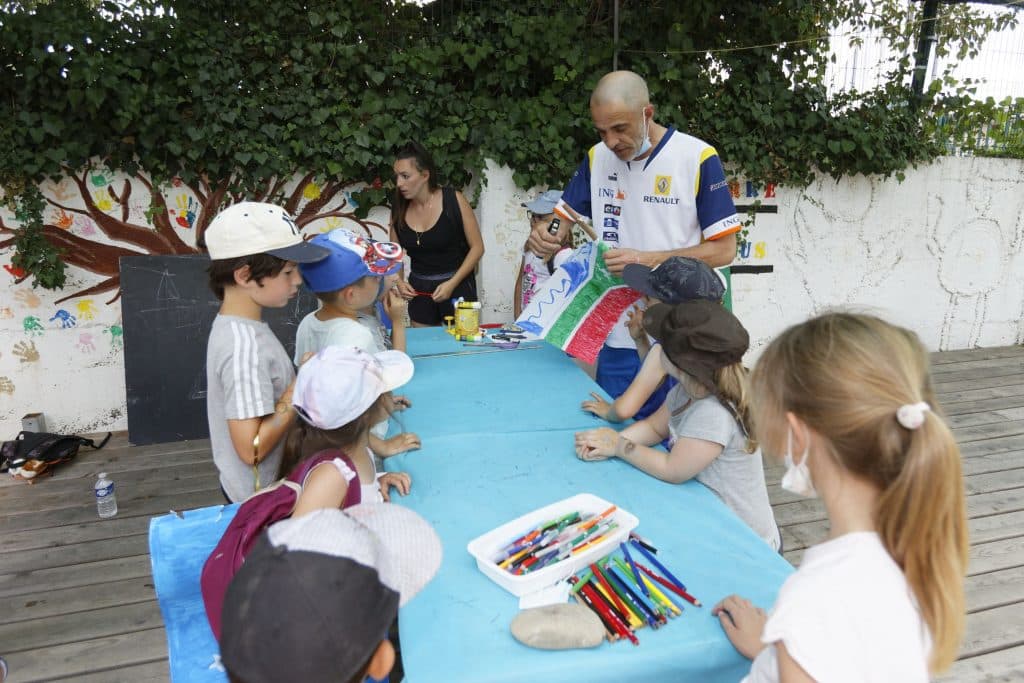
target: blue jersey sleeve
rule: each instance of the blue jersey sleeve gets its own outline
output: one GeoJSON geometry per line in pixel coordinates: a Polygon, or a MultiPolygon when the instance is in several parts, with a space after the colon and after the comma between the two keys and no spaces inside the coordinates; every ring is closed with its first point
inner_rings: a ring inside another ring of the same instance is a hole
{"type": "Polygon", "coordinates": [[[578,213],[592,219],[591,196],[591,188],[590,160],[589,156],[584,158],[574,173],[562,195],[562,200],[578,213]]]}
{"type": "Polygon", "coordinates": [[[708,148],[702,156],[700,168],[696,200],[698,220],[705,238],[711,240],[736,232],[741,228],[741,222],[734,204],[720,159],[713,148],[708,148]]]}

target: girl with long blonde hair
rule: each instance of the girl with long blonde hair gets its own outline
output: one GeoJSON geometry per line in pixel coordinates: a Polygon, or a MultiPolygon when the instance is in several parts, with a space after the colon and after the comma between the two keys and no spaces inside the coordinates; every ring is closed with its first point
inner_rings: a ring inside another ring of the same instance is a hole
{"type": "Polygon", "coordinates": [[[797,572],[785,582],[769,615],[739,596],[726,597],[713,610],[738,652],[754,660],[748,681],[925,681],[953,663],[964,628],[964,579],[968,557],[968,541],[960,455],[955,439],[938,410],[929,375],[927,353],[914,333],[868,315],[838,312],[823,315],[788,329],[767,347],[751,376],[754,430],[767,454],[784,454],[786,468],[781,487],[802,496],[821,496],[830,520],[830,539],[807,550],[797,572]]]}

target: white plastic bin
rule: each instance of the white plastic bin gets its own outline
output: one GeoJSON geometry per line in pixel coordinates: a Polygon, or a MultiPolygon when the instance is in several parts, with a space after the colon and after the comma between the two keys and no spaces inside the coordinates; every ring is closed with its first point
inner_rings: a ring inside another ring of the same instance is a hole
{"type": "Polygon", "coordinates": [[[638,518],[622,508],[618,508],[608,517],[619,525],[596,544],[557,563],[523,575],[515,575],[498,566],[493,560],[514,539],[525,534],[542,523],[575,511],[598,515],[614,504],[590,493],[582,493],[535,510],[490,531],[469,542],[467,550],[476,559],[478,567],[486,576],[515,596],[522,596],[555,584],[616,549],[639,523],[638,518]]]}

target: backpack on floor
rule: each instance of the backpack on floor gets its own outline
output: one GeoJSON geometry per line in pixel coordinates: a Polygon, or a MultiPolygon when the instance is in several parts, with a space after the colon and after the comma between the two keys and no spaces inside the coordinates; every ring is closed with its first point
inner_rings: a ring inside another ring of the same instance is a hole
{"type": "Polygon", "coordinates": [[[21,431],[14,440],[4,442],[0,448],[0,473],[9,471],[11,475],[30,482],[39,476],[51,472],[56,465],[69,461],[77,455],[80,447],[85,445],[95,449],[101,449],[112,436],[109,432],[98,445],[91,439],[78,436],[38,432],[21,431]]]}

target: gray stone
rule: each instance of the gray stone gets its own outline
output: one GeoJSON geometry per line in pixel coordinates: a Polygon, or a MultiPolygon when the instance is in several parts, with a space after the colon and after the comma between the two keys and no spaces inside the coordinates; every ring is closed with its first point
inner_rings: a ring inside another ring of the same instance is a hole
{"type": "Polygon", "coordinates": [[[598,616],[586,607],[576,603],[565,603],[526,609],[519,612],[510,625],[512,634],[519,642],[530,647],[549,650],[592,648],[600,644],[605,637],[605,629],[598,616]]]}

